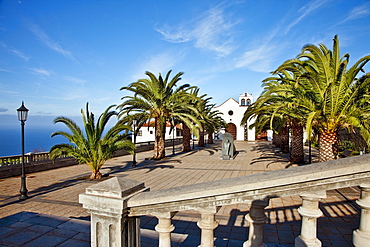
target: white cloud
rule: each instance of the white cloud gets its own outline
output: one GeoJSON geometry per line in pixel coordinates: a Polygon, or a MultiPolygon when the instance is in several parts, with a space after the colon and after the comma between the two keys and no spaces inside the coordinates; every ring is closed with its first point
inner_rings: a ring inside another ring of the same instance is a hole
{"type": "Polygon", "coordinates": [[[10,70],[6,69],[0,68],[0,71],[7,72],[12,72],[10,70]]]}
{"type": "Polygon", "coordinates": [[[288,33],[290,30],[292,28],[299,23],[299,22],[313,11],[317,9],[322,5],[325,3],[329,2],[327,1],[320,0],[316,0],[311,2],[310,2],[298,10],[298,13],[302,13],[294,20],[289,22],[291,23],[284,29],[284,34],[288,33]]]}
{"type": "Polygon", "coordinates": [[[289,49],[289,42],[285,41],[285,37],[287,33],[312,12],[320,7],[328,1],[316,0],[311,2],[310,2],[299,9],[297,12],[299,16],[294,18],[288,19],[288,17],[277,23],[274,29],[269,33],[265,35],[260,40],[256,40],[253,42],[257,45],[251,45],[252,49],[247,50],[242,56],[236,59],[235,68],[247,68],[253,71],[260,72],[269,72],[273,70],[275,65],[274,63],[279,55],[285,50],[289,49]],[[290,24],[286,25],[284,20],[288,20],[290,24]]]}
{"type": "Polygon", "coordinates": [[[70,76],[66,76],[65,79],[71,81],[76,84],[82,85],[86,83],[88,81],[86,80],[70,76]]]}
{"type": "Polygon", "coordinates": [[[235,66],[236,68],[240,68],[244,67],[257,72],[270,72],[272,69],[272,63],[274,62],[274,58],[278,53],[278,47],[274,45],[268,44],[264,44],[264,45],[257,47],[257,48],[246,51],[241,57],[236,60],[236,64],[235,66]]]}
{"type": "Polygon", "coordinates": [[[26,61],[27,61],[31,58],[25,55],[20,51],[15,49],[13,49],[9,50],[17,56],[21,58],[26,61]]]}
{"type": "Polygon", "coordinates": [[[38,25],[34,24],[29,24],[28,27],[30,31],[32,31],[35,36],[43,43],[51,49],[65,56],[65,57],[73,59],[73,56],[71,52],[65,49],[60,45],[49,37],[38,25]]]}
{"type": "Polygon", "coordinates": [[[0,42],[0,45],[14,54],[20,58],[25,59],[23,60],[27,61],[31,58],[27,56],[20,51],[16,49],[10,47],[4,43],[2,42],[0,42]]]}
{"type": "Polygon", "coordinates": [[[369,3],[365,3],[352,9],[349,14],[348,17],[341,22],[339,23],[343,23],[349,21],[366,17],[366,16],[370,15],[370,5],[369,3]]]}
{"type": "Polygon", "coordinates": [[[33,74],[37,75],[50,77],[52,73],[51,71],[46,70],[42,68],[29,68],[29,70],[31,70],[33,74]]]}
{"type": "Polygon", "coordinates": [[[171,69],[182,59],[183,55],[181,52],[177,51],[177,53],[167,52],[160,53],[149,57],[148,58],[147,60],[142,62],[136,72],[132,74],[131,78],[133,81],[137,81],[139,79],[146,78],[145,72],[148,71],[156,75],[158,75],[158,73],[166,73],[171,69]]]}
{"type": "Polygon", "coordinates": [[[240,21],[227,21],[233,18],[229,16],[225,16],[224,10],[218,7],[209,10],[203,14],[203,16],[193,21],[174,27],[163,26],[165,27],[156,30],[162,34],[167,41],[173,43],[180,43],[193,41],[196,48],[203,49],[214,52],[221,57],[226,56],[236,49],[236,46],[233,44],[232,29],[240,21]]]}

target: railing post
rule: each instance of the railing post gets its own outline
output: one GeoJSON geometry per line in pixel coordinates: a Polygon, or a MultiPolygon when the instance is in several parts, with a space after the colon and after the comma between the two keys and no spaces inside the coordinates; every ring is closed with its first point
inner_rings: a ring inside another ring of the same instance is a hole
{"type": "Polygon", "coordinates": [[[91,186],[87,188],[85,193],[79,195],[79,202],[83,204],[83,207],[88,209],[91,214],[91,247],[98,247],[113,246],[118,247],[136,247],[140,246],[140,240],[139,217],[128,217],[127,202],[131,196],[145,190],[144,183],[132,180],[116,177],[110,179],[91,186]]]}
{"type": "Polygon", "coordinates": [[[197,210],[201,213],[201,219],[197,224],[200,229],[201,227],[201,245],[198,247],[214,247],[214,230],[218,225],[218,223],[215,219],[215,215],[218,211],[220,207],[210,207],[201,209],[197,210]]]}
{"type": "Polygon", "coordinates": [[[159,247],[171,247],[171,233],[175,228],[171,222],[172,217],[174,216],[175,212],[165,212],[163,213],[154,213],[153,215],[158,218],[158,223],[155,229],[159,234],[159,247]]]}
{"type": "Polygon", "coordinates": [[[360,198],[356,202],[361,208],[361,213],[359,229],[358,229],[353,232],[353,242],[354,246],[358,247],[363,246],[368,246],[370,242],[370,184],[363,184],[360,186],[361,190],[361,194],[360,198]]]}
{"type": "Polygon", "coordinates": [[[249,214],[246,215],[245,218],[250,224],[249,231],[249,236],[248,241],[244,242],[243,247],[266,247],[266,245],[263,241],[263,224],[266,222],[267,218],[265,214],[265,209],[269,204],[269,199],[267,198],[263,200],[258,200],[252,201],[252,203],[249,214]]]}
{"type": "Polygon", "coordinates": [[[296,237],[295,242],[295,247],[318,247],[322,246],[320,241],[317,237],[317,218],[322,216],[322,212],[319,208],[319,201],[324,198],[326,198],[326,191],[309,194],[301,194],[302,202],[302,206],[297,209],[302,218],[301,232],[300,236],[296,237]]]}

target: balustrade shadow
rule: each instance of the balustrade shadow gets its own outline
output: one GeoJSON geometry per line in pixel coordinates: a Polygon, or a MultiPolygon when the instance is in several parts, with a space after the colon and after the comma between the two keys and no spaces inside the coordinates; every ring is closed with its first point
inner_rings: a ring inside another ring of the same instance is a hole
{"type": "Polygon", "coordinates": [[[90,222],[85,220],[54,216],[52,215],[40,214],[32,212],[23,211],[0,219],[0,245],[3,246],[90,246],[90,222]]]}
{"type": "Polygon", "coordinates": [[[289,153],[283,153],[279,151],[279,148],[274,147],[271,143],[263,142],[257,142],[257,145],[255,145],[251,148],[251,152],[260,153],[260,157],[253,158],[250,164],[251,165],[259,163],[264,163],[269,162],[266,164],[266,168],[275,163],[284,163],[289,162],[289,153]]]}
{"type": "MultiPolygon", "coordinates": [[[[324,246],[352,246],[352,232],[359,227],[360,216],[358,210],[353,201],[349,200],[348,201],[332,202],[324,202],[320,203],[320,208],[323,212],[323,216],[319,217],[317,222],[318,226],[318,237],[324,246]],[[351,210],[343,211],[343,207],[351,210]]],[[[264,225],[264,242],[269,246],[294,246],[295,238],[300,235],[301,227],[301,217],[298,213],[298,209],[300,205],[266,208],[265,213],[267,217],[267,221],[264,225]]],[[[242,247],[244,242],[248,240],[249,228],[249,222],[245,220],[245,216],[249,213],[249,210],[242,210],[235,208],[230,211],[228,215],[222,214],[216,214],[216,220],[220,222],[219,226],[214,230],[215,246],[221,247],[224,246],[242,247]]],[[[199,246],[201,239],[201,231],[197,224],[200,219],[200,214],[192,212],[188,213],[186,211],[178,213],[181,215],[176,219],[177,214],[172,221],[175,228],[171,235],[171,246],[199,246]]],[[[158,242],[158,233],[154,231],[157,224],[157,218],[153,216],[141,216],[141,229],[144,229],[141,239],[143,246],[157,246],[158,242]]]]}

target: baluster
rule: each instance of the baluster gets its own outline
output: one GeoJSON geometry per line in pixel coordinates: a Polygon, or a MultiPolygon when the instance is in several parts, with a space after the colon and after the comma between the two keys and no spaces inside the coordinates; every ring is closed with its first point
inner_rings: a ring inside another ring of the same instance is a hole
{"type": "Polygon", "coordinates": [[[246,215],[245,218],[250,224],[249,231],[249,236],[248,241],[244,242],[243,247],[266,247],[266,245],[263,241],[263,224],[266,222],[267,218],[265,214],[265,209],[269,204],[269,199],[264,199],[266,200],[257,200],[253,201],[250,210],[249,214],[246,215]]]}
{"type": "Polygon", "coordinates": [[[166,212],[164,213],[154,213],[153,215],[158,218],[158,223],[155,229],[159,234],[159,247],[171,247],[171,233],[175,228],[171,222],[172,217],[173,217],[176,212],[166,212]]]}
{"type": "Polygon", "coordinates": [[[218,226],[218,222],[215,219],[215,215],[221,207],[208,207],[210,208],[205,208],[197,210],[201,213],[201,219],[197,224],[200,229],[201,227],[201,245],[198,247],[214,247],[214,229],[218,226]]]}
{"type": "Polygon", "coordinates": [[[317,218],[322,216],[322,212],[319,208],[319,201],[324,198],[326,198],[326,192],[325,191],[321,192],[318,192],[310,194],[301,194],[302,202],[302,206],[297,209],[299,213],[302,217],[301,234],[295,240],[295,247],[318,247],[322,246],[320,241],[317,237],[317,218]]]}
{"type": "Polygon", "coordinates": [[[360,186],[361,190],[361,194],[360,198],[356,202],[361,208],[361,213],[359,229],[355,230],[353,233],[353,242],[354,246],[358,247],[363,246],[368,246],[370,242],[370,185],[368,184],[363,184],[360,186]]]}

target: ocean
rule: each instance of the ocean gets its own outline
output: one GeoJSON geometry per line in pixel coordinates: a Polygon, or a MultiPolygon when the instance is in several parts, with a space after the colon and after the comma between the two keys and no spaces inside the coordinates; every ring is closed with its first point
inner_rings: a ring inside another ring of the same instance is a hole
{"type": "MultiPolygon", "coordinates": [[[[25,126],[25,153],[32,152],[49,151],[52,146],[57,144],[64,143],[69,143],[65,137],[61,136],[50,137],[53,132],[58,131],[66,131],[66,128],[61,127],[60,125],[58,126],[50,125],[52,126],[27,126],[27,123],[25,126]]],[[[0,131],[0,157],[5,156],[15,155],[19,155],[22,153],[21,140],[21,128],[20,124],[17,126],[1,126],[0,131]]]]}

